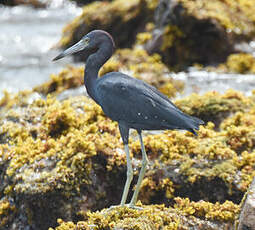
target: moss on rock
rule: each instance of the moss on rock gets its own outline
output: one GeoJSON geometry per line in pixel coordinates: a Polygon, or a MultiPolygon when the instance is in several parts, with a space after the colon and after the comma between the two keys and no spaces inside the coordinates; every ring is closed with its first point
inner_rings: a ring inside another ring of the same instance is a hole
{"type": "Polygon", "coordinates": [[[68,66],[58,74],[51,74],[50,76],[50,80],[46,82],[41,85],[34,87],[33,91],[46,95],[51,93],[57,94],[62,92],[67,89],[74,88],[81,86],[83,83],[83,78],[84,68],[82,67],[78,67],[68,66]]]}
{"type": "Polygon", "coordinates": [[[189,14],[195,15],[198,19],[206,19],[211,18],[219,22],[219,24],[225,28],[229,33],[233,33],[237,35],[241,35],[253,36],[255,31],[254,22],[255,24],[255,18],[253,13],[255,9],[255,6],[253,0],[238,0],[234,1],[228,0],[222,1],[218,0],[214,1],[198,0],[193,1],[187,0],[179,0],[187,10],[188,10],[189,14]]]}
{"type": "Polygon", "coordinates": [[[60,226],[56,227],[55,230],[72,230],[77,229],[81,230],[90,228],[97,229],[134,229],[138,230],[151,229],[162,229],[175,230],[180,229],[184,230],[192,228],[195,229],[209,229],[207,230],[230,228],[233,224],[235,215],[239,212],[239,207],[231,202],[227,202],[223,204],[219,204],[215,205],[208,202],[191,202],[187,199],[176,198],[176,202],[175,209],[170,207],[168,208],[163,205],[154,205],[144,206],[140,204],[142,210],[137,210],[125,208],[117,208],[110,210],[105,209],[99,212],[93,212],[95,213],[87,212],[87,221],[81,221],[76,224],[72,222],[66,222],[62,220],[58,221],[60,226]],[[222,220],[221,225],[214,220],[222,220]],[[206,220],[200,219],[200,217],[206,216],[206,220]]]}
{"type": "Polygon", "coordinates": [[[140,27],[142,28],[149,19],[152,19],[152,15],[158,1],[152,0],[135,0],[127,1],[119,0],[115,0],[111,2],[97,2],[97,1],[83,7],[83,11],[81,15],[76,18],[69,24],[64,28],[62,38],[60,42],[61,47],[67,47],[81,39],[81,37],[90,31],[94,29],[102,29],[107,31],[111,33],[115,39],[117,47],[127,47],[131,45],[135,40],[136,34],[140,27]],[[134,25],[139,28],[134,30],[134,25]],[[102,9],[99,12],[98,9],[102,9]]]}
{"type": "Polygon", "coordinates": [[[13,218],[16,209],[14,204],[10,204],[12,203],[6,198],[2,198],[1,200],[0,198],[0,229],[3,228],[9,224],[13,218]]]}
{"type": "Polygon", "coordinates": [[[151,53],[157,52],[162,56],[162,60],[173,70],[182,70],[187,68],[191,65],[197,64],[204,65],[215,65],[215,63],[220,63],[225,62],[228,56],[235,51],[235,44],[241,41],[247,41],[253,39],[255,32],[255,20],[253,14],[255,6],[251,0],[224,1],[218,0],[214,1],[198,0],[176,0],[169,2],[168,0],[164,0],[159,2],[158,6],[155,12],[155,30],[147,32],[146,37],[146,44],[143,46],[151,53]]]}
{"type": "Polygon", "coordinates": [[[202,97],[196,94],[192,94],[190,97],[182,99],[176,101],[176,105],[182,109],[185,112],[194,116],[201,117],[205,121],[213,121],[218,128],[219,123],[225,118],[231,114],[238,111],[245,111],[249,107],[254,104],[254,100],[246,97],[240,92],[232,90],[228,90],[225,94],[221,94],[215,91],[206,93],[202,97]]]}
{"type": "Polygon", "coordinates": [[[59,44],[64,48],[71,45],[80,40],[82,36],[94,29],[102,29],[111,33],[116,43],[117,47],[124,48],[130,47],[134,45],[142,45],[147,50],[149,54],[155,53],[159,53],[164,63],[172,70],[181,70],[186,69],[191,65],[197,64],[207,66],[212,64],[225,62],[228,57],[227,67],[232,71],[236,71],[253,72],[254,68],[250,67],[251,57],[244,57],[240,55],[240,59],[233,56],[227,57],[235,51],[235,44],[241,41],[247,41],[253,39],[255,32],[255,20],[253,14],[255,9],[252,0],[223,1],[219,0],[214,1],[198,0],[179,0],[171,1],[165,0],[160,2],[153,0],[134,0],[127,2],[120,0],[115,0],[110,2],[94,2],[87,5],[83,8],[83,13],[63,29],[63,35],[59,44]],[[155,21],[152,19],[154,14],[155,21]],[[103,10],[98,11],[99,8],[103,10]]]}
{"type": "Polygon", "coordinates": [[[184,199],[179,197],[174,198],[175,202],[174,208],[181,211],[184,214],[188,215],[193,215],[199,217],[204,217],[207,219],[212,220],[225,221],[229,221],[234,222],[236,218],[237,215],[239,214],[240,208],[239,206],[230,201],[226,201],[222,204],[221,204],[217,202],[215,204],[209,203],[211,202],[201,201],[195,202],[191,201],[187,198],[184,199]]]}
{"type": "Polygon", "coordinates": [[[5,115],[1,120],[0,136],[2,137],[0,152],[1,171],[0,176],[2,180],[0,189],[8,197],[15,197],[17,204],[22,203],[22,207],[17,208],[17,216],[22,215],[24,223],[36,224],[40,230],[42,226],[52,225],[57,217],[69,218],[80,211],[82,205],[85,209],[93,209],[102,203],[112,184],[104,184],[94,192],[95,181],[100,180],[93,175],[113,178],[118,175],[110,173],[120,167],[124,171],[125,157],[121,150],[121,142],[116,123],[111,121],[103,115],[102,110],[89,99],[82,97],[73,98],[61,102],[50,96],[46,100],[40,98],[26,105],[21,111],[18,103],[4,113],[5,115]],[[42,217],[39,210],[49,213],[42,217]],[[55,206],[62,206],[61,210],[56,210],[55,206]],[[69,201],[64,203],[68,197],[69,201]],[[73,204],[71,208],[70,202],[73,204]]]}
{"type": "MultiPolygon", "coordinates": [[[[126,175],[126,164],[125,155],[119,133],[117,123],[112,121],[104,115],[100,107],[84,96],[71,97],[61,101],[52,96],[45,98],[39,97],[37,93],[32,92],[15,95],[7,95],[2,101],[1,113],[0,146],[0,161],[2,170],[0,174],[2,181],[0,188],[3,193],[1,199],[15,199],[15,210],[9,209],[10,218],[22,216],[22,218],[13,219],[14,224],[21,220],[42,230],[42,226],[55,226],[56,218],[79,220],[85,217],[85,213],[89,210],[93,211],[119,202],[126,175]],[[42,215],[41,210],[49,215],[42,215]]],[[[207,215],[208,220],[231,221],[234,214],[218,214],[212,210],[222,209],[217,202],[223,203],[227,200],[239,203],[243,194],[247,189],[255,173],[253,166],[255,140],[254,139],[255,124],[253,118],[255,113],[254,96],[246,97],[236,91],[230,91],[222,95],[214,93],[209,93],[202,96],[194,95],[176,102],[182,109],[192,115],[207,115],[213,121],[217,114],[230,110],[226,115],[226,119],[220,119],[216,130],[214,124],[209,122],[205,127],[201,127],[196,138],[189,132],[167,131],[153,135],[145,133],[144,142],[150,161],[149,168],[142,183],[139,199],[145,204],[160,203],[172,205],[175,197],[188,197],[190,202],[183,201],[200,221],[203,215],[207,215]],[[191,203],[202,199],[215,203],[215,206],[204,203],[191,203]],[[210,105],[209,100],[213,101],[213,110],[210,105]],[[201,105],[203,113],[199,112],[201,105]],[[199,207],[205,205],[207,208],[199,207]]],[[[130,147],[134,168],[139,169],[141,165],[141,158],[139,141],[130,139],[130,147]]],[[[154,222],[146,217],[141,223],[133,221],[132,227],[153,226],[154,222]]],[[[123,219],[115,225],[131,227],[130,220],[136,219],[136,214],[130,219],[123,219]]],[[[68,225],[71,229],[78,224],[63,222],[59,227],[68,225]]],[[[88,226],[93,222],[79,223],[80,228],[88,226]]],[[[185,218],[185,209],[181,203],[180,211],[185,218]]],[[[161,218],[169,212],[170,208],[159,214],[161,218]]],[[[100,226],[113,226],[104,220],[100,226]]],[[[139,170],[135,170],[135,182],[139,170]]],[[[228,207],[233,207],[228,203],[224,203],[228,207]]]]}
{"type": "Polygon", "coordinates": [[[245,74],[250,73],[254,74],[255,72],[255,59],[253,55],[251,54],[240,53],[238,54],[233,54],[228,57],[225,65],[226,65],[228,71],[233,72],[245,74]]]}

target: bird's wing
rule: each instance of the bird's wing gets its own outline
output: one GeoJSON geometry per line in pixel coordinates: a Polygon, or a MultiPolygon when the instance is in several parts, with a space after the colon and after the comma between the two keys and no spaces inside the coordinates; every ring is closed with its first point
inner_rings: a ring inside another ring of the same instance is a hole
{"type": "Polygon", "coordinates": [[[106,115],[112,119],[118,121],[123,121],[129,124],[133,124],[143,129],[161,129],[165,128],[174,129],[190,129],[194,128],[197,129],[198,125],[194,127],[188,123],[194,122],[191,117],[182,112],[165,96],[158,91],[153,87],[140,80],[132,78],[126,75],[119,73],[106,76],[97,83],[97,93],[98,94],[100,103],[106,115]]]}

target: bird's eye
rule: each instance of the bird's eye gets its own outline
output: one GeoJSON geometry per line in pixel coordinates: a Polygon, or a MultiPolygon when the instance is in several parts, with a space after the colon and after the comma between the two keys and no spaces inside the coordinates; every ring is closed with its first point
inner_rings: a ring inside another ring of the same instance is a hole
{"type": "Polygon", "coordinates": [[[88,43],[90,39],[87,37],[84,39],[85,44],[86,43],[88,43]]]}

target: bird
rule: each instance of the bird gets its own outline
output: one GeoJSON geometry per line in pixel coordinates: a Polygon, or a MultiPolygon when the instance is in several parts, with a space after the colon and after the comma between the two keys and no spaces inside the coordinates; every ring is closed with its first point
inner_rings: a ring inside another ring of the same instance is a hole
{"type": "Polygon", "coordinates": [[[84,61],[86,65],[84,73],[84,84],[88,94],[102,109],[105,115],[118,123],[120,134],[124,145],[124,149],[126,156],[127,168],[126,181],[119,206],[126,206],[131,208],[135,208],[140,188],[148,163],[148,159],[142,137],[142,130],[186,130],[196,135],[196,130],[199,130],[199,126],[205,124],[202,120],[184,113],[171,102],[168,97],[159,92],[157,89],[141,80],[129,76],[120,72],[110,72],[98,78],[98,73],[100,69],[113,54],[115,49],[115,43],[111,35],[107,32],[103,30],[93,30],[83,36],[80,41],[65,50],[52,60],[55,61],[64,57],[81,51],[84,56],[84,61]],[[133,169],[128,146],[129,134],[129,129],[134,129],[137,131],[141,147],[142,157],[141,167],[136,187],[131,199],[130,203],[126,204],[128,194],[133,177],[133,169]]]}

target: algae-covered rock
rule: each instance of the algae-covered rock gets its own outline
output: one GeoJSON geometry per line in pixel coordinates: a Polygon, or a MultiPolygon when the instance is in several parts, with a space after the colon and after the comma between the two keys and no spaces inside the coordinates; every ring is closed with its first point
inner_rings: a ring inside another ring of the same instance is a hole
{"type": "MultiPolygon", "coordinates": [[[[156,53],[160,54],[164,63],[172,70],[182,70],[194,64],[207,65],[213,65],[224,62],[230,54],[238,52],[235,45],[243,41],[246,42],[253,39],[255,35],[255,20],[253,14],[255,7],[253,0],[247,0],[225,1],[218,0],[212,1],[202,0],[164,0],[160,1],[148,0],[135,0],[129,1],[116,0],[109,2],[93,2],[83,7],[83,13],[64,28],[62,37],[59,45],[64,48],[71,45],[80,40],[82,36],[94,29],[102,29],[108,31],[113,37],[116,42],[116,47],[121,48],[131,47],[133,45],[141,45],[147,50],[149,54],[156,53]]],[[[240,65],[246,65],[246,60],[245,63],[240,65]]],[[[232,70],[236,71],[236,67],[232,70]]]]}
{"type": "MultiPolygon", "coordinates": [[[[86,213],[86,220],[77,222],[76,224],[72,222],[66,222],[60,219],[58,220],[59,226],[54,229],[56,230],[73,230],[96,229],[122,229],[131,230],[135,229],[140,230],[154,229],[157,230],[161,229],[176,230],[185,230],[192,229],[196,230],[201,229],[207,230],[232,229],[235,215],[239,212],[239,207],[231,202],[226,202],[223,204],[214,205],[208,202],[191,202],[187,199],[176,198],[175,208],[167,208],[163,205],[154,205],[144,206],[140,204],[141,210],[137,210],[125,208],[116,208],[111,210],[105,209],[99,212],[90,213],[90,212],[86,213]],[[207,218],[198,218],[202,216],[207,218]]],[[[53,230],[53,228],[49,229],[53,230]]]]}
{"type": "MultiPolygon", "coordinates": [[[[143,204],[165,204],[168,208],[161,206],[150,207],[144,206],[144,212],[149,213],[155,209],[159,211],[158,218],[150,219],[144,214],[144,218],[136,217],[142,213],[130,214],[130,219],[121,218],[113,223],[111,217],[105,216],[106,220],[97,217],[98,213],[85,214],[89,211],[95,211],[119,203],[126,176],[126,159],[117,124],[103,115],[102,109],[92,101],[84,96],[71,97],[64,100],[59,100],[52,96],[43,99],[38,93],[31,91],[14,96],[9,94],[1,101],[0,136],[0,176],[1,180],[0,189],[1,193],[0,215],[4,220],[0,229],[16,229],[16,225],[39,229],[46,229],[50,226],[55,228],[57,219],[70,220],[75,222],[61,222],[59,229],[66,227],[85,229],[91,225],[98,225],[103,229],[126,226],[130,228],[158,225],[169,226],[173,229],[179,229],[175,226],[182,226],[183,220],[189,226],[189,219],[206,225],[215,223],[215,230],[219,226],[232,226],[234,217],[236,218],[238,207],[226,200],[239,204],[243,194],[247,189],[255,173],[253,166],[255,146],[254,134],[255,130],[254,115],[254,96],[246,97],[234,91],[218,96],[219,109],[222,104],[221,99],[231,100],[238,97],[240,102],[239,111],[237,107],[221,122],[217,130],[211,122],[206,127],[201,127],[197,137],[187,132],[167,131],[153,135],[145,133],[144,142],[150,162],[144,179],[139,197],[143,204]],[[168,214],[178,218],[164,221],[168,214]],[[177,206],[175,211],[170,207],[177,206]],[[75,224],[78,220],[85,221],[75,224]]],[[[141,157],[139,141],[135,139],[130,139],[130,150],[135,171],[134,182],[136,182],[138,171],[141,165],[141,157]]],[[[197,108],[197,103],[188,103],[182,108],[191,114],[197,108]]],[[[210,94],[202,96],[196,96],[198,101],[202,99],[210,98],[210,94]]]]}
{"type": "Polygon", "coordinates": [[[222,122],[226,117],[235,112],[240,111],[244,111],[254,103],[254,101],[249,99],[239,92],[231,90],[228,90],[225,94],[221,94],[215,91],[209,92],[202,96],[198,96],[197,94],[192,94],[190,97],[182,99],[176,101],[176,105],[180,107],[183,111],[194,116],[200,117],[205,121],[213,121],[216,126],[222,122]]]}
{"type": "Polygon", "coordinates": [[[253,39],[255,35],[255,20],[253,14],[255,7],[254,0],[248,0],[225,1],[217,0],[213,1],[201,0],[164,0],[159,2],[155,15],[155,28],[152,34],[151,40],[146,42],[146,48],[150,53],[157,52],[161,54],[164,62],[176,70],[183,69],[193,64],[198,63],[205,65],[219,63],[225,60],[229,54],[235,50],[234,45],[239,42],[253,39]]]}
{"type": "MultiPolygon", "coordinates": [[[[119,176],[124,174],[125,156],[122,151],[118,151],[121,147],[120,137],[117,131],[117,124],[110,121],[103,115],[101,109],[85,97],[75,98],[61,102],[49,96],[46,100],[40,98],[24,107],[14,106],[6,112],[1,122],[0,134],[1,138],[0,158],[1,166],[1,191],[8,198],[15,197],[16,217],[23,216],[20,224],[33,226],[37,229],[46,229],[46,226],[54,226],[57,218],[70,218],[74,215],[77,216],[79,210],[91,210],[104,207],[105,197],[108,192],[113,193],[112,183],[101,183],[102,187],[95,189],[95,185],[104,178],[108,181],[121,181],[119,176]],[[115,167],[122,168],[117,174],[107,174],[114,171],[115,167]]],[[[118,202],[118,194],[113,197],[109,194],[108,199],[109,204],[118,202]]],[[[9,229],[16,229],[15,224],[21,219],[16,219],[9,225],[9,229]]],[[[117,187],[116,194],[121,193],[117,187]]]]}
{"type": "Polygon", "coordinates": [[[2,197],[0,200],[0,229],[3,229],[10,224],[14,217],[15,213],[15,205],[10,201],[6,198],[2,197]]]}
{"type": "Polygon", "coordinates": [[[64,69],[58,74],[51,74],[50,76],[50,80],[40,85],[36,86],[33,90],[41,94],[46,95],[50,93],[53,94],[58,94],[62,92],[67,89],[74,88],[76,88],[83,85],[84,83],[83,77],[84,73],[84,69],[83,67],[79,67],[67,66],[68,67],[64,69]]]}
{"type": "Polygon", "coordinates": [[[229,55],[224,63],[222,63],[215,67],[212,66],[205,68],[209,71],[229,73],[248,74],[255,74],[255,58],[252,54],[246,53],[244,53],[240,52],[242,53],[237,53],[231,54],[229,55]]]}
{"type": "Polygon", "coordinates": [[[226,63],[227,70],[232,71],[230,72],[235,72],[244,74],[249,73],[255,74],[255,57],[251,54],[240,53],[238,54],[233,54],[228,57],[226,63]]]}
{"type": "Polygon", "coordinates": [[[115,0],[111,2],[102,2],[96,1],[88,5],[84,6],[82,14],[76,18],[69,24],[63,29],[63,33],[62,38],[60,42],[61,47],[66,47],[79,41],[81,38],[83,36],[90,31],[96,29],[102,29],[110,33],[114,38],[117,47],[121,48],[130,46],[134,42],[137,32],[143,28],[145,24],[148,20],[152,20],[153,15],[153,11],[156,7],[157,1],[153,0],[132,0],[128,1],[122,0],[115,0]]]}

